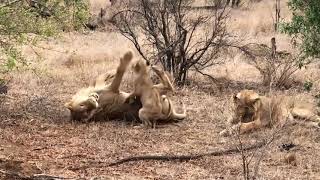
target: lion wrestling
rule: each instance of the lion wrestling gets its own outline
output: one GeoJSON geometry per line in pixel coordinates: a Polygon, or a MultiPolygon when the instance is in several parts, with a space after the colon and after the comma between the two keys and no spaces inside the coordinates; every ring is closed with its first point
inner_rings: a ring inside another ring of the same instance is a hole
{"type": "MultiPolygon", "coordinates": [[[[175,110],[171,100],[167,96],[163,94],[161,96],[159,88],[164,89],[160,86],[154,86],[149,76],[150,66],[144,60],[140,60],[133,66],[133,70],[136,75],[134,86],[134,91],[133,95],[139,97],[143,107],[139,111],[139,118],[145,126],[154,126],[158,120],[183,120],[186,116],[186,111],[184,107],[183,108],[184,113],[180,114],[175,111],[175,110]]],[[[156,70],[155,71],[160,77],[161,81],[164,81],[164,73],[160,74],[161,72],[155,67],[152,68],[156,70]]],[[[170,89],[173,89],[171,85],[170,89]]]]}
{"type": "MultiPolygon", "coordinates": [[[[135,80],[135,89],[133,93],[127,93],[120,90],[120,86],[122,79],[130,64],[133,58],[133,53],[129,51],[120,59],[120,63],[114,75],[106,73],[98,76],[90,86],[79,90],[65,106],[70,110],[71,120],[81,121],[86,122],[95,120],[114,119],[134,118],[142,121],[144,125],[150,125],[144,117],[145,114],[149,115],[147,118],[164,122],[168,122],[172,120],[183,120],[186,116],[185,108],[183,114],[178,114],[173,108],[171,100],[166,96],[168,92],[173,92],[174,90],[172,83],[167,73],[155,66],[151,68],[160,79],[160,84],[154,84],[148,81],[148,85],[143,87],[138,94],[137,84],[144,84],[146,79],[151,81],[149,71],[146,73],[138,75],[140,77],[135,80]],[[157,104],[161,103],[159,111],[162,117],[160,117],[152,111],[155,109],[148,109],[147,101],[153,104],[157,104]],[[159,96],[146,96],[145,93],[155,93],[159,96]],[[110,79],[112,83],[107,83],[110,79]]],[[[147,66],[138,66],[141,68],[147,68],[147,66]]],[[[138,68],[136,63],[133,69],[138,68]]],[[[136,62],[144,62],[140,60],[136,62]]]]}

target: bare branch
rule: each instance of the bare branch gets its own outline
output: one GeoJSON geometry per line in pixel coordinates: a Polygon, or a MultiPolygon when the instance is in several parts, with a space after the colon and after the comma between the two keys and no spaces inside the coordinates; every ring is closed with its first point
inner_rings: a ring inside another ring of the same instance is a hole
{"type": "MultiPolygon", "coordinates": [[[[241,151],[237,148],[230,148],[232,149],[222,150],[218,150],[210,152],[192,155],[149,155],[137,156],[133,156],[121,159],[115,162],[109,164],[108,166],[116,166],[125,163],[135,161],[151,160],[160,161],[172,161],[176,160],[183,161],[187,161],[191,160],[198,159],[208,156],[219,156],[231,154],[235,153],[239,153],[241,151]]],[[[259,142],[255,144],[245,147],[242,148],[243,151],[247,151],[259,148],[265,145],[265,142],[259,142]]]]}
{"type": "Polygon", "coordinates": [[[165,70],[171,72],[178,83],[183,85],[187,77],[187,73],[192,66],[196,65],[200,68],[205,68],[217,64],[215,58],[218,54],[221,48],[227,44],[227,39],[229,36],[226,30],[225,22],[227,18],[226,12],[226,8],[220,9],[214,9],[210,15],[205,15],[201,14],[196,17],[189,15],[190,9],[184,7],[190,6],[191,0],[168,0],[152,2],[149,0],[137,0],[137,6],[131,11],[119,11],[114,17],[120,17],[115,19],[116,26],[122,34],[132,42],[138,50],[140,54],[143,54],[144,58],[154,61],[152,63],[161,62],[165,70]],[[202,33],[203,29],[207,29],[209,33],[202,33]],[[132,14],[129,16],[124,16],[128,13],[132,14]],[[136,29],[138,31],[132,31],[136,29]]]}

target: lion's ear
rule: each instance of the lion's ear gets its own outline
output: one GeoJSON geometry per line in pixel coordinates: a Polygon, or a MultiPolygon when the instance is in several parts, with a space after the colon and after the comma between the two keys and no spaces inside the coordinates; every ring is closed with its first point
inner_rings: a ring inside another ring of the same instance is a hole
{"type": "Polygon", "coordinates": [[[72,109],[72,103],[70,102],[68,102],[63,105],[70,110],[72,109]]]}
{"type": "Polygon", "coordinates": [[[260,99],[261,99],[259,95],[257,94],[253,94],[255,95],[251,96],[250,100],[253,106],[257,109],[260,105],[260,99]]]}
{"type": "Polygon", "coordinates": [[[252,99],[251,103],[252,101],[252,106],[256,109],[254,110],[258,110],[259,109],[261,105],[261,100],[260,102],[261,99],[258,95],[256,98],[252,99]]]}
{"type": "Polygon", "coordinates": [[[260,98],[261,97],[254,99],[253,102],[255,105],[258,101],[259,103],[260,98]]]}
{"type": "Polygon", "coordinates": [[[135,72],[139,72],[140,70],[140,66],[138,62],[137,63],[133,65],[133,69],[135,72]]]}
{"type": "Polygon", "coordinates": [[[238,102],[240,99],[241,94],[239,93],[235,94],[233,94],[233,100],[234,102],[238,102]]]}
{"type": "Polygon", "coordinates": [[[237,101],[238,99],[236,95],[237,94],[233,94],[232,99],[234,100],[232,101],[237,101]]]}
{"type": "Polygon", "coordinates": [[[250,96],[250,98],[251,102],[255,103],[256,102],[259,100],[260,100],[260,98],[259,94],[254,94],[250,96]]]}

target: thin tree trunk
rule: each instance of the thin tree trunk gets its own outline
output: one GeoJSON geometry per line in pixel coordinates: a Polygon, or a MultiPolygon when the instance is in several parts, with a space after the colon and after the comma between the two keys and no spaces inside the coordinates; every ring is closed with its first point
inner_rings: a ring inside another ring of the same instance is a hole
{"type": "Polygon", "coordinates": [[[186,70],[183,74],[182,85],[185,85],[187,77],[187,72],[186,70]]]}

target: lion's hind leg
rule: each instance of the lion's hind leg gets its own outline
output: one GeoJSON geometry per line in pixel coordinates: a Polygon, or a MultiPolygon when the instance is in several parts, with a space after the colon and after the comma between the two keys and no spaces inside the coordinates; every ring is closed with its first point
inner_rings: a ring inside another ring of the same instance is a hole
{"type": "Polygon", "coordinates": [[[119,88],[124,74],[131,61],[133,57],[133,55],[132,51],[127,51],[121,59],[120,57],[120,64],[117,69],[116,72],[115,76],[113,80],[110,85],[110,90],[113,92],[117,93],[119,92],[119,88]]]}
{"type": "Polygon", "coordinates": [[[292,116],[295,118],[297,118],[307,120],[312,122],[308,122],[312,125],[318,127],[320,126],[320,117],[315,113],[311,110],[310,109],[302,108],[293,108],[291,111],[292,116]]]}

